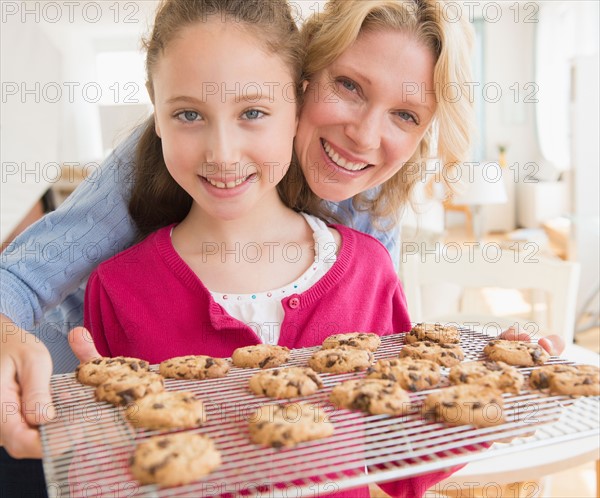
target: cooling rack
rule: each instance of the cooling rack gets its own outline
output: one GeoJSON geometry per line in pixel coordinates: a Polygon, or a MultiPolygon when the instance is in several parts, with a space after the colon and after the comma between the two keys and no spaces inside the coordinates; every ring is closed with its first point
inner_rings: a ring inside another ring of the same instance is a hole
{"type": "MultiPolygon", "coordinates": [[[[320,374],[325,387],[316,394],[302,398],[328,414],[335,427],[334,435],[325,439],[300,444],[292,449],[266,448],[250,443],[246,420],[259,405],[269,403],[290,403],[298,400],[278,400],[252,395],[247,388],[248,379],[258,370],[232,368],[226,378],[199,381],[165,379],[166,389],[191,391],[203,400],[209,421],[202,427],[188,432],[205,434],[212,438],[221,454],[223,464],[212,474],[191,484],[174,488],[160,488],[154,485],[140,485],[128,471],[128,461],[136,445],[149,437],[166,432],[135,429],[122,417],[122,409],[94,401],[94,388],[80,385],[71,374],[54,375],[50,383],[57,414],[55,420],[41,428],[44,470],[50,497],[130,497],[267,496],[271,497],[314,496],[367,484],[405,478],[507,453],[598,435],[600,424],[600,397],[550,396],[524,388],[518,395],[504,394],[506,424],[485,428],[466,426],[453,427],[423,419],[419,412],[422,400],[432,390],[411,394],[411,411],[402,417],[375,416],[334,408],[327,400],[333,386],[345,380],[365,376],[364,372],[345,374],[320,374]],[[491,442],[512,439],[510,444],[489,447],[491,442]]],[[[462,330],[461,341],[466,361],[483,359],[483,348],[490,337],[470,330],[462,330]]],[[[375,354],[377,359],[396,357],[404,343],[403,334],[382,337],[382,345],[375,354]]],[[[303,366],[318,347],[293,350],[286,366],[303,366]]],[[[560,358],[552,357],[548,363],[569,363],[560,358]]],[[[527,378],[532,368],[520,368],[527,378]]]]}

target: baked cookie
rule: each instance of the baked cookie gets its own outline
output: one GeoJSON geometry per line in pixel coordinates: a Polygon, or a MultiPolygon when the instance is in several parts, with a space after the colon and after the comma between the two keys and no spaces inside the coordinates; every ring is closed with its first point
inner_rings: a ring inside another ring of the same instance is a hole
{"type": "Polygon", "coordinates": [[[135,427],[148,429],[193,428],[201,425],[207,420],[202,402],[194,397],[193,393],[180,391],[176,392],[163,391],[163,392],[149,394],[129,404],[124,413],[126,419],[135,427]]]}
{"type": "Polygon", "coordinates": [[[321,380],[317,374],[311,368],[305,367],[290,367],[292,368],[275,369],[258,372],[251,377],[249,381],[249,388],[254,394],[266,396],[279,399],[311,395],[318,391],[323,385],[321,380]]]}
{"type": "Polygon", "coordinates": [[[148,394],[162,392],[164,389],[164,380],[161,375],[151,372],[130,372],[111,376],[101,384],[97,386],[95,394],[98,401],[106,401],[115,405],[125,405],[148,394]]]}
{"type": "Polygon", "coordinates": [[[449,344],[440,344],[429,341],[420,341],[409,344],[405,344],[400,351],[399,356],[401,358],[409,357],[416,359],[427,359],[445,367],[451,367],[461,362],[464,358],[464,353],[459,345],[449,344]]]}
{"type": "Polygon", "coordinates": [[[75,372],[75,376],[78,381],[83,384],[92,386],[96,386],[108,379],[111,375],[123,373],[134,372],[149,371],[149,362],[135,358],[119,356],[114,358],[106,357],[101,357],[92,359],[77,366],[75,372]]]}
{"type": "Polygon", "coordinates": [[[475,384],[497,389],[498,391],[519,394],[524,382],[524,376],[515,368],[503,362],[487,361],[471,361],[454,366],[450,369],[449,376],[450,383],[457,385],[464,384],[475,384]]]}
{"type": "Polygon", "coordinates": [[[460,332],[455,326],[445,326],[437,323],[433,324],[422,323],[418,323],[404,336],[405,340],[405,343],[412,343],[420,341],[429,341],[437,343],[452,344],[458,344],[460,341],[460,332]]]}
{"type": "Polygon", "coordinates": [[[370,351],[352,348],[338,348],[336,349],[325,349],[316,351],[308,361],[308,365],[314,370],[321,373],[340,373],[353,372],[365,370],[374,362],[374,354],[370,351]]]}
{"type": "Polygon", "coordinates": [[[401,388],[398,383],[390,380],[378,379],[358,379],[356,380],[349,380],[337,385],[333,388],[329,398],[332,404],[339,408],[344,408],[363,411],[375,415],[383,414],[396,415],[401,415],[407,413],[411,407],[410,399],[408,393],[401,388]]]}
{"type": "Polygon", "coordinates": [[[532,388],[542,390],[548,390],[548,393],[577,396],[600,395],[600,368],[590,365],[548,365],[532,371],[530,376],[529,383],[532,388]]]}
{"type": "Polygon", "coordinates": [[[249,417],[249,426],[250,438],[254,443],[277,448],[294,446],[301,442],[319,439],[331,436],[334,431],[334,427],[322,408],[317,405],[302,403],[293,403],[285,405],[262,405],[249,417]]]}
{"type": "Polygon", "coordinates": [[[373,352],[377,350],[381,343],[381,339],[377,334],[371,333],[354,332],[352,333],[337,334],[327,337],[322,344],[322,349],[334,349],[346,347],[369,350],[373,352]]]}
{"type": "Polygon", "coordinates": [[[439,365],[431,360],[421,359],[414,359],[410,357],[399,358],[379,360],[371,367],[367,370],[367,378],[391,380],[397,383],[404,389],[408,391],[415,392],[436,387],[439,385],[441,378],[439,365]]]}
{"type": "Polygon", "coordinates": [[[234,366],[241,368],[271,368],[280,366],[288,361],[290,354],[290,350],[286,347],[275,345],[260,344],[238,348],[232,353],[232,359],[234,366]]]}
{"type": "Polygon", "coordinates": [[[441,389],[428,395],[425,399],[423,405],[424,417],[454,425],[473,425],[477,427],[485,427],[497,425],[505,422],[504,413],[504,407],[501,393],[488,387],[473,384],[469,385],[465,384],[441,389]]]}
{"type": "Polygon", "coordinates": [[[544,364],[551,356],[538,344],[521,341],[495,340],[491,340],[484,348],[484,354],[490,359],[496,361],[501,361],[510,365],[528,367],[544,364]]]}
{"type": "Polygon", "coordinates": [[[176,486],[186,484],[196,480],[210,473],[221,464],[221,457],[212,440],[205,436],[186,432],[152,437],[146,441],[139,444],[130,459],[130,470],[134,477],[143,484],[158,484],[164,487],[176,486]]]}
{"type": "Polygon", "coordinates": [[[218,378],[226,376],[230,368],[230,364],[226,359],[220,358],[215,358],[203,355],[189,355],[172,358],[160,363],[159,368],[160,374],[167,378],[182,379],[197,379],[218,378]]]}

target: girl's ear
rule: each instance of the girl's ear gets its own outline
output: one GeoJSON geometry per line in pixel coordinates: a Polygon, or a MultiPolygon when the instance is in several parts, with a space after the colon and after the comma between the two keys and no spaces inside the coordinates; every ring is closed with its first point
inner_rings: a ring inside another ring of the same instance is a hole
{"type": "Polygon", "coordinates": [[[160,128],[158,122],[158,121],[156,118],[156,113],[154,113],[154,119],[155,131],[156,135],[160,138],[163,138],[161,137],[160,128]]]}
{"type": "MultiPolygon", "coordinates": [[[[152,85],[149,81],[147,82],[146,83],[146,88],[153,106],[154,106],[154,97],[152,85]]],[[[154,109],[154,116],[155,132],[158,137],[161,138],[160,128],[158,122],[156,118],[156,113],[154,109]]]]}
{"type": "Polygon", "coordinates": [[[145,85],[150,99],[153,105],[154,105],[154,100],[153,87],[150,81],[147,81],[145,85]]]}

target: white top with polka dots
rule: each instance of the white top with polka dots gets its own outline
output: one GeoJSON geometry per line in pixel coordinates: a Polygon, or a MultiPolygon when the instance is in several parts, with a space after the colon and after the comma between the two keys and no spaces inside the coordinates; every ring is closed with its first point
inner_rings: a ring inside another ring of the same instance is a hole
{"type": "Polygon", "coordinates": [[[277,344],[279,338],[281,324],[284,318],[282,299],[290,295],[299,294],[307,290],[319,281],[336,262],[337,245],[332,234],[323,221],[311,215],[302,213],[307,222],[312,229],[315,243],[315,258],[313,263],[298,279],[283,287],[265,292],[250,294],[227,294],[210,291],[215,301],[223,307],[227,313],[251,327],[265,344],[277,344]]]}

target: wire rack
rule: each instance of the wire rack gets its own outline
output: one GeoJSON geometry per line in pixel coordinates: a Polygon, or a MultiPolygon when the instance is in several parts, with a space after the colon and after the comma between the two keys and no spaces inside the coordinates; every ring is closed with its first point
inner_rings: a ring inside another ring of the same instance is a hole
{"type": "MultiPolygon", "coordinates": [[[[140,485],[128,471],[128,460],[138,443],[161,432],[133,428],[122,416],[122,409],[94,401],[94,388],[80,385],[71,373],[53,376],[51,385],[57,416],[53,422],[42,427],[43,461],[49,496],[62,498],[80,496],[132,497],[265,496],[315,496],[371,483],[377,483],[414,476],[494,456],[586,437],[598,437],[600,424],[600,397],[573,398],[566,396],[550,396],[525,389],[518,395],[504,394],[506,424],[478,429],[472,426],[453,427],[423,419],[419,412],[422,400],[432,390],[411,394],[411,411],[402,417],[376,416],[335,408],[327,400],[333,386],[344,380],[365,376],[364,372],[348,374],[320,374],[325,387],[317,393],[303,398],[328,414],[335,427],[334,435],[325,439],[300,444],[292,449],[272,449],[250,443],[246,419],[259,405],[270,403],[288,403],[296,400],[278,400],[252,395],[247,388],[247,380],[258,370],[232,368],[226,378],[198,381],[165,379],[166,389],[191,391],[203,400],[209,420],[203,427],[188,431],[207,435],[212,438],[221,454],[223,464],[210,475],[189,485],[164,489],[153,485],[140,485]],[[491,442],[513,438],[511,444],[489,447],[491,442]]],[[[483,359],[482,349],[489,340],[488,336],[464,329],[461,339],[466,361],[483,359]]],[[[383,336],[381,346],[375,354],[377,359],[396,357],[403,345],[403,335],[383,336]]],[[[318,347],[293,350],[287,366],[303,366],[318,347]]],[[[562,358],[552,357],[548,363],[567,363],[562,358]]],[[[521,368],[526,378],[532,368],[521,368]]],[[[446,376],[441,387],[448,385],[446,376]]]]}

